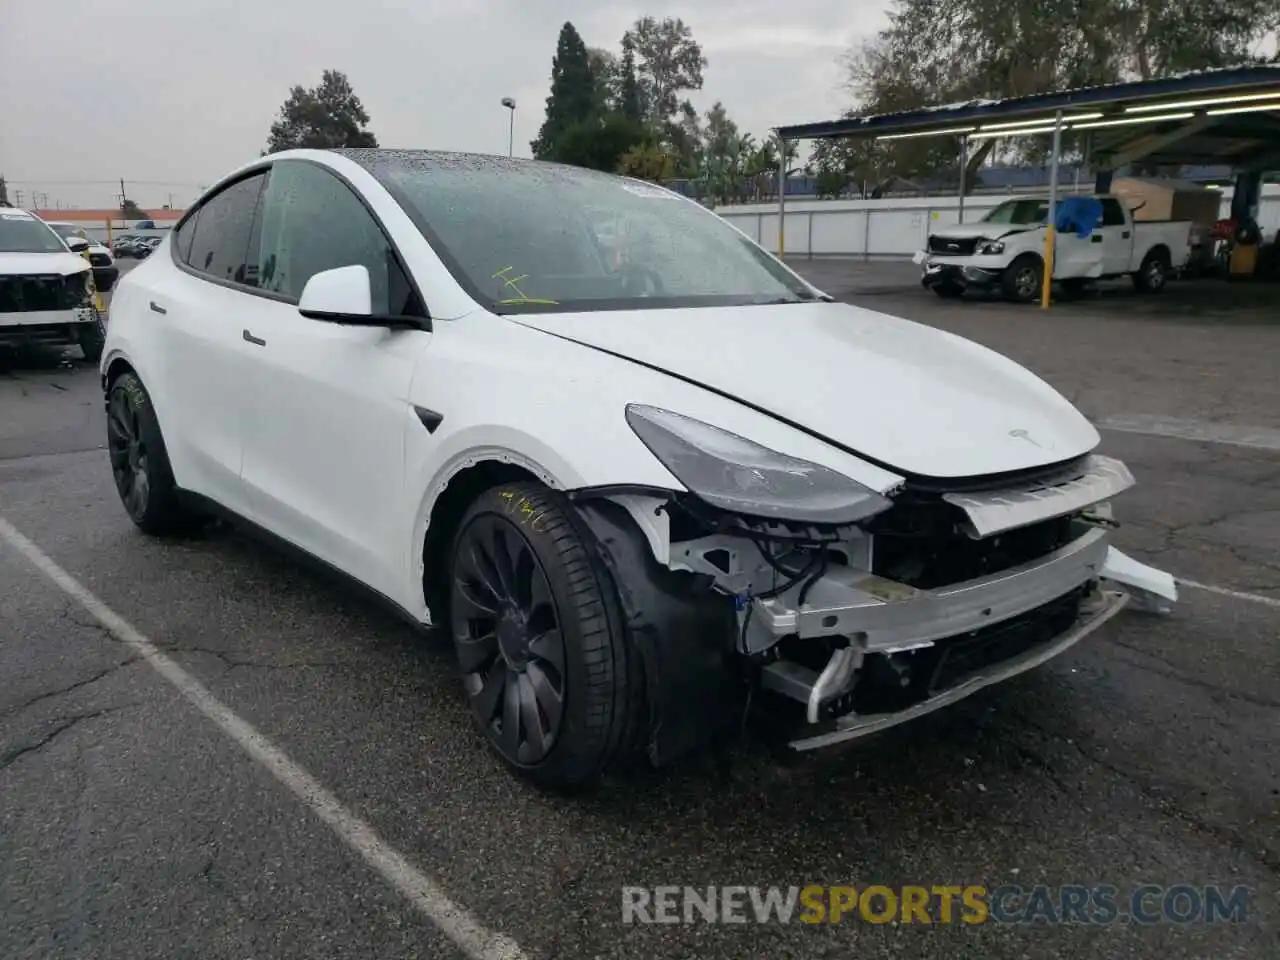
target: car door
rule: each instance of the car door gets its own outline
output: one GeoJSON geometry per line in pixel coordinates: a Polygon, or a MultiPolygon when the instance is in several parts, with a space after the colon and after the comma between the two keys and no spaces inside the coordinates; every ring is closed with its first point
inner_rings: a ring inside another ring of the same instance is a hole
{"type": "Polygon", "coordinates": [[[1102,238],[1103,252],[1103,272],[1107,275],[1117,275],[1132,271],[1133,229],[1129,218],[1119,200],[1112,198],[1101,199],[1103,211],[1102,225],[1097,232],[1102,238]]]}
{"type": "Polygon", "coordinates": [[[232,183],[206,199],[179,224],[171,239],[173,260],[143,268],[145,308],[154,325],[158,355],[148,368],[177,484],[243,514],[247,507],[240,479],[248,383],[247,348],[240,331],[262,301],[252,295],[251,257],[252,225],[266,173],[261,171],[232,183]]]}
{"type": "Polygon", "coordinates": [[[386,594],[399,589],[395,559],[406,533],[393,527],[404,485],[405,431],[424,430],[408,399],[416,361],[431,340],[427,331],[364,327],[309,319],[298,313],[297,302],[309,278],[319,271],[358,264],[369,268],[375,314],[427,316],[388,235],[352,188],[334,173],[315,162],[295,160],[275,163],[261,204],[259,273],[262,309],[244,323],[244,336],[251,349],[252,388],[248,391],[249,421],[241,473],[259,524],[386,594]]]}

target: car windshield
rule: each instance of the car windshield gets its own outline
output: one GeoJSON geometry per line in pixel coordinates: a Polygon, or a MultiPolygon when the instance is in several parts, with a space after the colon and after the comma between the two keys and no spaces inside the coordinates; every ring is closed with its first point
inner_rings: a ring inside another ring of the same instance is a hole
{"type": "Polygon", "coordinates": [[[60,236],[67,239],[80,236],[78,229],[73,224],[51,223],[46,222],[48,226],[56,232],[60,236]]]}
{"type": "Polygon", "coordinates": [[[1019,199],[1004,202],[992,210],[983,218],[983,222],[1000,224],[1023,225],[1039,224],[1046,222],[1048,205],[1047,201],[1035,199],[1019,199]]]}
{"type": "Polygon", "coordinates": [[[51,253],[66,252],[66,246],[62,241],[46,224],[26,213],[12,210],[2,210],[0,214],[0,253],[51,253]]]}
{"type": "Polygon", "coordinates": [[[491,157],[353,149],[343,153],[365,166],[391,191],[467,291],[494,312],[579,311],[766,304],[817,300],[818,295],[727,223],[692,201],[652,184],[580,168],[491,157]]]}

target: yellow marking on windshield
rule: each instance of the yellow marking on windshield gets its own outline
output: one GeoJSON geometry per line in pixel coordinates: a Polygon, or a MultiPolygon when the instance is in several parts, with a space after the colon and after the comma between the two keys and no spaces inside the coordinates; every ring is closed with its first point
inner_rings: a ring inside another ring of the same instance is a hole
{"type": "Polygon", "coordinates": [[[497,301],[500,305],[535,304],[558,305],[559,301],[548,299],[528,297],[517,284],[529,277],[526,273],[515,277],[504,276],[515,268],[507,266],[497,271],[492,275],[493,279],[502,278],[504,286],[510,288],[518,296],[497,301]]]}

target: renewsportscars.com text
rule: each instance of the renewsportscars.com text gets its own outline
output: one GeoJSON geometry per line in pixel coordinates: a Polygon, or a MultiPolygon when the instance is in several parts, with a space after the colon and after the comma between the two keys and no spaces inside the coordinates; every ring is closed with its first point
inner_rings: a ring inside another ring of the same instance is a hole
{"type": "Polygon", "coordinates": [[[1150,924],[1245,923],[1253,891],[1246,887],[1143,884],[1124,890],[1110,885],[1017,886],[945,885],[923,886],[793,886],[623,887],[622,892],[622,920],[623,924],[778,923],[832,924],[841,922],[939,924],[1150,924]]]}

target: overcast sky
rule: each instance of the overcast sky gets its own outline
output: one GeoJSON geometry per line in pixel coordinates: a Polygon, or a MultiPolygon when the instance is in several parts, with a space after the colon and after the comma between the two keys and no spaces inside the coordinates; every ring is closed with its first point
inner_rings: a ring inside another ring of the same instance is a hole
{"type": "Polygon", "coordinates": [[[516,98],[515,152],[526,157],[542,117],[557,34],[564,21],[572,21],[589,45],[615,50],[625,28],[642,14],[680,16],[690,25],[708,60],[703,91],[692,98],[701,111],[719,98],[742,128],[761,136],[773,125],[831,118],[848,105],[838,60],[853,42],[883,26],[888,0],[703,0],[635,5],[579,0],[103,0],[0,0],[0,90],[5,91],[0,119],[0,171],[29,205],[33,189],[66,206],[105,206],[115,202],[119,184],[83,182],[125,179],[129,196],[143,206],[190,203],[200,187],[258,154],[290,86],[317,84],[325,67],[345,71],[369,113],[380,145],[506,153],[508,116],[500,98],[516,98]]]}

